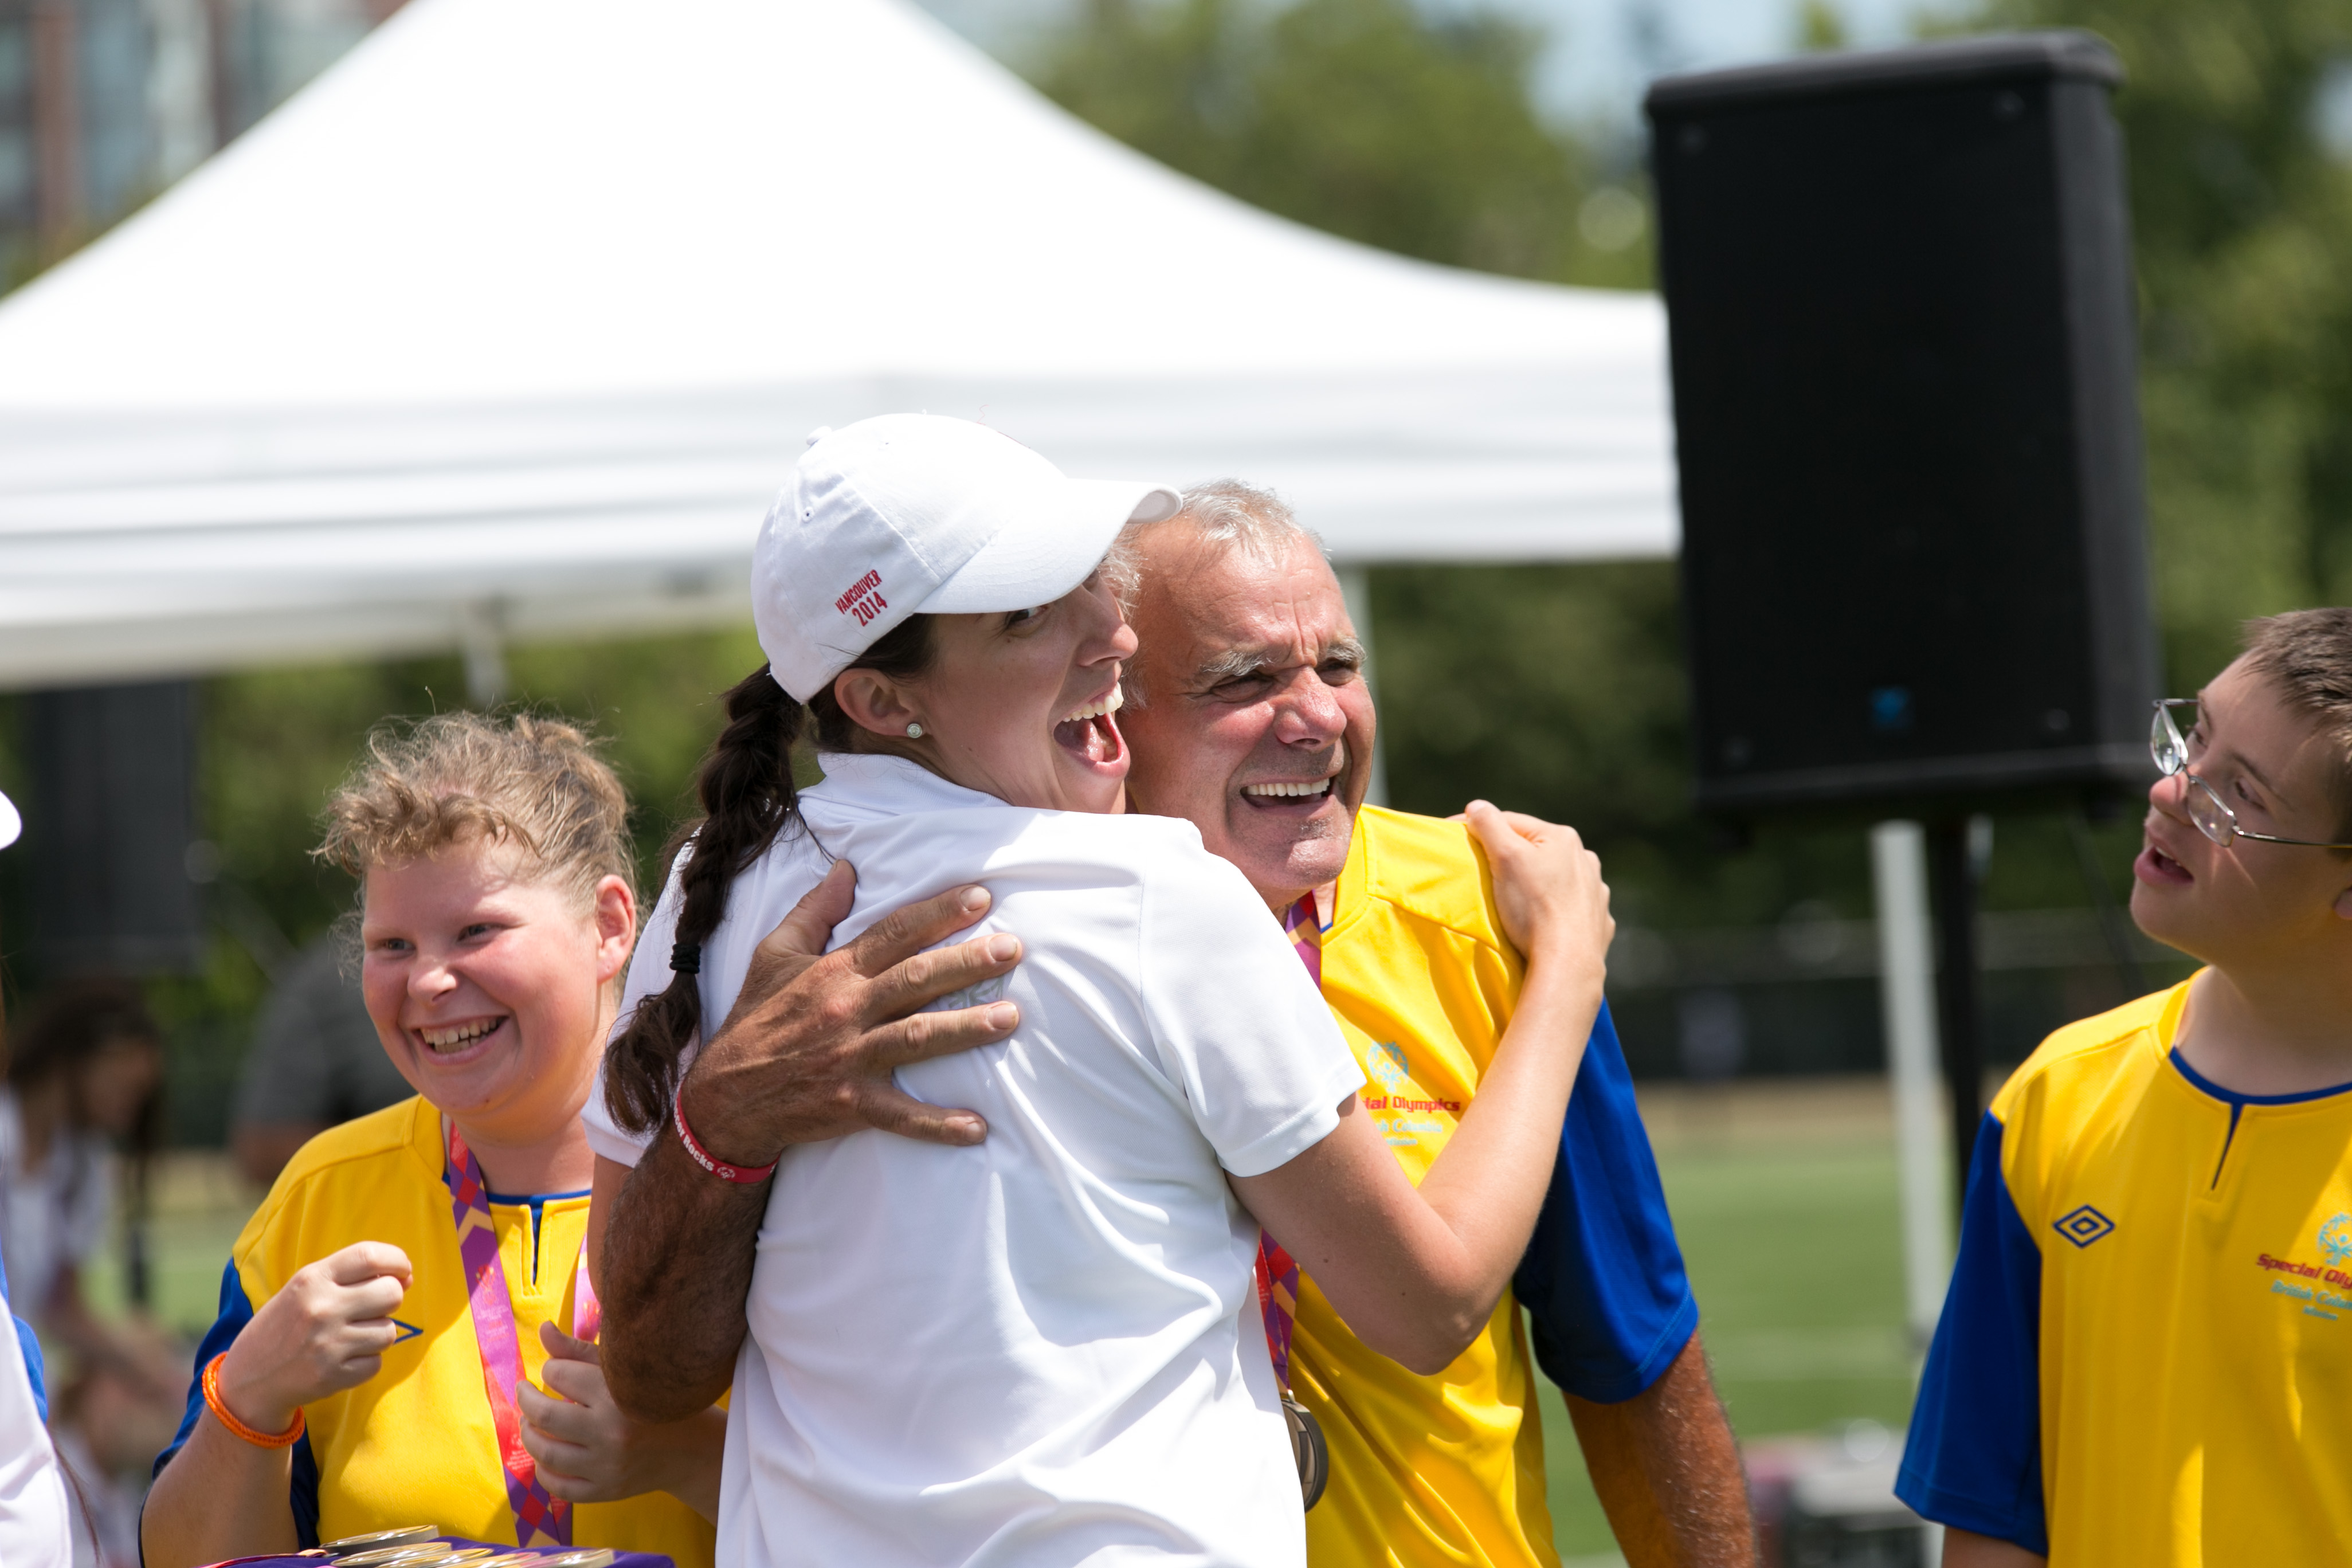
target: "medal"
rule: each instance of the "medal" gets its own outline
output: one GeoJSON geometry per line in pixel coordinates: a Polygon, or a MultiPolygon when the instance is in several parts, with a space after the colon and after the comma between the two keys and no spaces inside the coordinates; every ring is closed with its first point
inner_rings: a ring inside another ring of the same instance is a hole
{"type": "MultiPolygon", "coordinates": [[[[1328,1483],[1330,1467],[1328,1445],[1318,1421],[1292,1394],[1287,1372],[1300,1276],[1297,1263],[1271,1236],[1263,1234],[1255,1266],[1256,1285],[1288,1436],[1298,1471],[1305,1509],[1311,1510],[1319,1501],[1328,1483]]],[[[1319,989],[1321,979],[1322,901],[1319,891],[1310,891],[1283,914],[1283,926],[1304,966],[1319,989]]]]}
{"type": "Polygon", "coordinates": [[[378,1548],[418,1544],[432,1542],[442,1533],[436,1525],[414,1525],[345,1537],[321,1543],[319,1551],[339,1558],[378,1548]]]}
{"type": "Polygon", "coordinates": [[[1310,1511],[1319,1501],[1328,1481],[1329,1461],[1327,1443],[1318,1421],[1309,1411],[1286,1390],[1281,1398],[1295,1459],[1299,1472],[1304,1509],[1310,1511]]]}
{"type": "Polygon", "coordinates": [[[438,1542],[429,1541],[384,1547],[351,1553],[337,1559],[338,1568],[396,1568],[400,1565],[435,1562],[447,1555],[452,1549],[438,1542]]]}
{"type": "Polygon", "coordinates": [[[1318,1421],[1290,1392],[1288,1363],[1300,1272],[1297,1263],[1271,1236],[1263,1234],[1255,1268],[1256,1285],[1264,1317],[1270,1356],[1277,1381],[1286,1428],[1297,1468],[1305,1509],[1310,1510],[1319,1501],[1329,1478],[1328,1448],[1318,1421]]]}

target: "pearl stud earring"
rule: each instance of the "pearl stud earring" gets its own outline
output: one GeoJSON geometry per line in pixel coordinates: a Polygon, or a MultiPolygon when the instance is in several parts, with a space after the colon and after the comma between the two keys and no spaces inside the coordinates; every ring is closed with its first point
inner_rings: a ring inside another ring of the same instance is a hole
{"type": "Polygon", "coordinates": [[[906,733],[909,738],[921,739],[924,733],[923,728],[919,722],[909,722],[906,727],[906,733]]]}

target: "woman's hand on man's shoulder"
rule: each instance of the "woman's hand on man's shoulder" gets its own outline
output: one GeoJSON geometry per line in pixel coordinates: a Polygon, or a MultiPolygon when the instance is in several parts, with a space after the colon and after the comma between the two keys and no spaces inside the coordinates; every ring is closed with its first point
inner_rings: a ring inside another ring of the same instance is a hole
{"type": "Polygon", "coordinates": [[[1485,849],[1494,875],[1496,900],[1507,935],[1528,961],[1603,966],[1615,927],[1601,862],[1574,829],[1521,813],[1506,812],[1483,800],[1471,802],[1461,816],[1485,849]]]}

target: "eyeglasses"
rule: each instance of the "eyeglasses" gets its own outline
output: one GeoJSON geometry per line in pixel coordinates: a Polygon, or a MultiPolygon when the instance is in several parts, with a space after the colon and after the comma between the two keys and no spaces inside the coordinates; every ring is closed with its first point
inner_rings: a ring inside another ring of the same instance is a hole
{"type": "Polygon", "coordinates": [[[2189,710],[2193,730],[2200,703],[2194,699],[2158,699],[2150,735],[2150,753],[2158,770],[2167,778],[2179,773],[2185,780],[2184,799],[2189,817],[2200,832],[2217,845],[2227,848],[2238,837],[2274,844],[2341,849],[2352,848],[2352,845],[2290,838],[2252,831],[2241,826],[2235,814],[2207,781],[2189,770],[2189,748],[2171,711],[2176,707],[2189,710]]]}

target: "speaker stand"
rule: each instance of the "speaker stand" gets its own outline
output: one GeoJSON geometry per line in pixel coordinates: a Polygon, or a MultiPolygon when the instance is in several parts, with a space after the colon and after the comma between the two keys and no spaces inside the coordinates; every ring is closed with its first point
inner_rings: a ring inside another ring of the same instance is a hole
{"type": "Polygon", "coordinates": [[[1953,1179],[1951,1197],[1956,1216],[1965,1199],[1971,1154],[1983,1111],[1980,983],[1976,938],[1977,897],[1983,859],[1972,844],[1972,819],[1956,815],[1928,823],[1926,835],[1937,953],[1936,982],[1941,1066],[1947,1091],[1953,1179]]]}
{"type": "Polygon", "coordinates": [[[1913,1371],[1922,1364],[1944,1302],[1952,1264],[1951,1205],[1946,1188],[1949,1163],[1939,1093],[1931,908],[1924,832],[1917,822],[1896,820],[1876,824],[1871,840],[1881,992],[1895,1133],[1895,1143],[1913,1371]]]}

